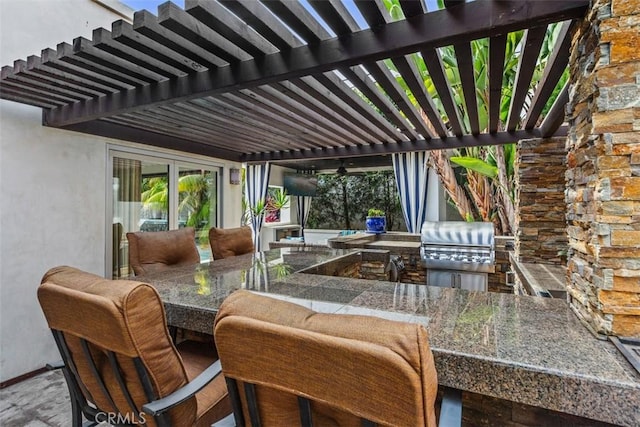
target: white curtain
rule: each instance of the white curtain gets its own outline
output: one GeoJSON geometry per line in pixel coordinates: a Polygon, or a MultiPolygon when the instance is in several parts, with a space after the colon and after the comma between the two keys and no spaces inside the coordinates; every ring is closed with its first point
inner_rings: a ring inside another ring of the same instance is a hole
{"type": "MultiPolygon", "coordinates": [[[[247,198],[247,202],[250,209],[254,209],[260,200],[265,201],[267,193],[270,171],[270,162],[262,164],[251,164],[246,166],[246,182],[245,193],[247,198]]],[[[255,215],[251,214],[251,222],[253,241],[256,252],[259,252],[261,248],[260,233],[264,217],[264,212],[259,215],[255,215]]]]}
{"type": "Polygon", "coordinates": [[[408,232],[413,233],[419,233],[423,222],[425,221],[427,211],[426,206],[428,182],[428,168],[426,162],[428,154],[424,151],[419,152],[393,153],[392,158],[396,181],[404,217],[408,232]]]}
{"type": "Polygon", "coordinates": [[[298,220],[301,227],[301,234],[304,240],[304,231],[305,227],[309,214],[312,201],[313,198],[310,196],[297,196],[297,210],[298,220]]]}

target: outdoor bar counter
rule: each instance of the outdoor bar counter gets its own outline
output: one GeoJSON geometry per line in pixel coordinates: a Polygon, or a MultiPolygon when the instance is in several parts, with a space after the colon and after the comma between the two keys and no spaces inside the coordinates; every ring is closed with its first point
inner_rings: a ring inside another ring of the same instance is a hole
{"type": "Polygon", "coordinates": [[[291,301],[321,312],[374,315],[390,319],[424,324],[428,330],[437,368],[439,384],[476,393],[619,425],[640,426],[640,376],[610,342],[596,339],[579,321],[564,300],[483,292],[472,292],[456,289],[311,274],[301,271],[322,264],[328,261],[338,262],[354,250],[308,248],[284,248],[230,258],[134,278],[155,285],[164,300],[169,325],[210,334],[218,307],[227,296],[241,287],[291,301]]]}

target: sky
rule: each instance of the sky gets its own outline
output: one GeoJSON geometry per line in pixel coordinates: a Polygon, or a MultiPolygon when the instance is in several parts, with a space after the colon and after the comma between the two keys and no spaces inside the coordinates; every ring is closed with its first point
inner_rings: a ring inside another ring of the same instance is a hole
{"type": "MultiPolygon", "coordinates": [[[[154,14],[157,14],[157,6],[168,1],[166,0],[119,0],[136,11],[145,9],[154,14]]],[[[368,28],[368,26],[352,0],[343,0],[343,2],[361,28],[368,28]]],[[[312,14],[317,19],[321,22],[323,22],[312,7],[304,0],[300,0],[312,14]]],[[[425,0],[429,11],[437,9],[436,2],[438,0],[425,0]]],[[[184,8],[184,0],[171,0],[176,4],[182,8],[184,8]]],[[[327,28],[332,35],[334,33],[327,28]]]]}

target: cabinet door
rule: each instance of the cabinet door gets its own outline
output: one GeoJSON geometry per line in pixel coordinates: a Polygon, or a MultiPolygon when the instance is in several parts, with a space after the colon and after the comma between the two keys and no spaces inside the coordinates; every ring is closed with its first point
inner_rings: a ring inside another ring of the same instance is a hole
{"type": "Polygon", "coordinates": [[[427,270],[427,285],[434,286],[444,287],[448,287],[453,288],[456,284],[456,273],[450,271],[440,270],[427,270]]]}
{"type": "Polygon", "coordinates": [[[458,282],[456,287],[467,290],[476,291],[487,291],[487,276],[483,274],[465,273],[456,273],[458,282]]]}

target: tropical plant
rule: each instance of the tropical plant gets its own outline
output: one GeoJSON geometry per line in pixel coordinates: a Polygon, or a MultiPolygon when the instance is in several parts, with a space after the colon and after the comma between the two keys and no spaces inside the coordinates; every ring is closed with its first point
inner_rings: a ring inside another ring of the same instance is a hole
{"type": "MultiPolygon", "coordinates": [[[[514,178],[515,144],[459,149],[448,152],[440,150],[431,151],[429,162],[439,176],[448,195],[464,220],[494,221],[500,234],[511,234],[515,220],[514,207],[514,178]],[[454,165],[458,166],[462,173],[456,173],[454,165]]],[[[487,38],[471,42],[478,112],[479,128],[484,131],[488,128],[489,87],[488,82],[488,62],[489,42],[487,38]]],[[[524,33],[520,31],[507,34],[502,90],[499,117],[499,130],[503,130],[508,117],[512,93],[511,89],[515,83],[524,33]]],[[[465,103],[454,46],[447,46],[438,49],[446,76],[450,84],[454,101],[461,119],[461,125],[467,134],[470,130],[469,118],[464,107],[465,103]]],[[[534,82],[539,80],[560,31],[560,25],[551,25],[548,30],[533,77],[534,82]]],[[[411,57],[420,74],[427,90],[439,111],[445,111],[422,56],[414,53],[411,57]]],[[[404,17],[398,0],[382,0],[394,21],[404,17]]],[[[567,77],[566,70],[543,112],[547,112],[567,77]]],[[[416,106],[417,102],[401,77],[398,81],[416,106]]],[[[532,95],[531,90],[524,105],[527,109],[532,95]]],[[[438,7],[443,9],[443,0],[438,0],[438,7]]],[[[396,69],[391,61],[387,61],[389,68],[396,69]]],[[[430,122],[422,112],[426,124],[430,122]]],[[[441,114],[446,121],[446,114],[441,114]]]]}

